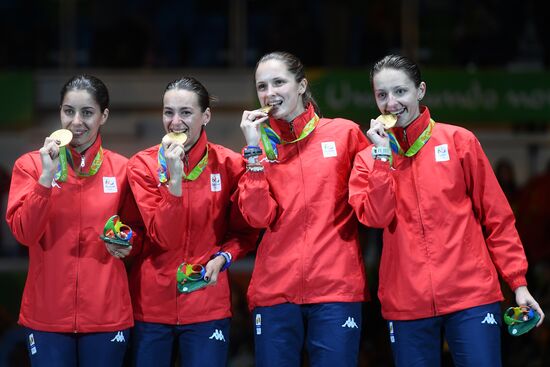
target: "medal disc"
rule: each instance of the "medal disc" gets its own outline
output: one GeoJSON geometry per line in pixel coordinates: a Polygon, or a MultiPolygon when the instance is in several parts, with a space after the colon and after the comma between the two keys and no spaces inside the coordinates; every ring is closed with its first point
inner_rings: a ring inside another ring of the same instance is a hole
{"type": "Polygon", "coordinates": [[[397,122],[397,118],[395,115],[389,114],[385,114],[377,117],[376,120],[379,121],[383,124],[385,129],[389,129],[393,127],[396,123],[397,122]]]}
{"type": "Polygon", "coordinates": [[[274,106],[268,105],[265,106],[259,109],[259,111],[266,113],[269,113],[270,111],[273,107],[274,106]]]}
{"type": "Polygon", "coordinates": [[[73,135],[71,131],[67,129],[60,129],[55,131],[49,136],[54,139],[55,139],[58,145],[58,146],[62,147],[70,143],[73,137],[73,135]]]}
{"type": "Polygon", "coordinates": [[[185,133],[176,133],[172,132],[167,134],[166,135],[165,137],[169,139],[172,142],[178,144],[182,144],[182,145],[186,142],[188,137],[187,136],[185,133]]]}

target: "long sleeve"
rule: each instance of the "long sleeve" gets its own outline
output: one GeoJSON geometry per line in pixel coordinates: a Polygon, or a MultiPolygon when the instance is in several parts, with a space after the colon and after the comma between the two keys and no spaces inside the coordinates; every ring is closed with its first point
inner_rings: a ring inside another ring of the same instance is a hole
{"type": "Polygon", "coordinates": [[[239,179],[242,177],[244,170],[243,164],[240,156],[239,159],[226,162],[226,166],[231,165],[231,176],[235,178],[235,184],[232,190],[231,200],[229,212],[229,223],[228,230],[225,236],[224,241],[221,246],[222,250],[231,253],[233,261],[243,257],[255,248],[260,232],[259,230],[251,227],[245,220],[235,201],[237,200],[237,190],[239,179]]]}
{"type": "Polygon", "coordinates": [[[37,243],[44,234],[47,224],[50,219],[49,213],[51,209],[51,205],[50,198],[52,189],[44,187],[38,183],[40,168],[39,163],[32,159],[31,154],[27,154],[18,159],[14,166],[8,200],[6,218],[9,227],[17,240],[22,244],[28,246],[37,243]]]}
{"type": "Polygon", "coordinates": [[[378,228],[384,228],[388,226],[394,217],[396,204],[394,182],[391,177],[389,162],[383,162],[379,160],[375,160],[370,157],[371,152],[371,148],[368,148],[357,154],[350,177],[349,184],[349,203],[353,208],[360,222],[368,226],[378,228]]]}
{"type": "Polygon", "coordinates": [[[468,143],[461,145],[470,148],[464,152],[463,164],[466,184],[472,203],[475,214],[483,227],[486,241],[492,259],[497,269],[512,290],[527,283],[525,277],[527,269],[527,263],[522,244],[515,226],[515,219],[511,208],[498,182],[490,164],[478,140],[473,135],[468,143]]]}
{"type": "Polygon", "coordinates": [[[267,228],[277,218],[278,205],[270,192],[269,184],[265,172],[249,172],[243,174],[239,181],[236,197],[237,204],[246,222],[255,228],[267,228]]]}
{"type": "Polygon", "coordinates": [[[163,248],[167,249],[177,247],[185,229],[181,224],[187,214],[181,197],[177,197],[172,195],[165,186],[159,185],[155,178],[156,172],[151,172],[142,160],[140,156],[135,156],[130,160],[127,171],[129,183],[143,220],[148,236],[156,243],[163,248]]]}
{"type": "Polygon", "coordinates": [[[132,250],[129,255],[132,257],[139,255],[143,251],[143,247],[146,242],[145,239],[146,230],[132,192],[129,186],[126,186],[125,193],[121,201],[121,205],[119,211],[119,215],[122,221],[132,229],[133,235],[131,243],[132,245],[132,250]]]}

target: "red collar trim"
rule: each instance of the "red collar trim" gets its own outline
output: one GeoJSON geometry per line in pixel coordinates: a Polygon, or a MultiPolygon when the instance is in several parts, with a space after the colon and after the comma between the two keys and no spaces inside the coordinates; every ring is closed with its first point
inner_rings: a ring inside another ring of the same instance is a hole
{"type": "Polygon", "coordinates": [[[301,133],[306,124],[312,119],[315,113],[314,109],[312,104],[310,102],[304,112],[295,118],[292,122],[294,134],[290,131],[290,122],[283,120],[279,120],[270,118],[270,124],[273,130],[284,140],[293,140],[300,136],[301,133]]]}
{"type": "Polygon", "coordinates": [[[402,149],[406,151],[410,148],[411,144],[413,144],[426,128],[430,121],[430,114],[429,109],[425,106],[420,106],[420,115],[412,122],[408,126],[404,128],[398,127],[394,127],[392,130],[402,149]]]}
{"type": "Polygon", "coordinates": [[[188,158],[188,166],[191,171],[199,162],[203,157],[205,153],[207,145],[207,138],[205,130],[203,129],[199,138],[195,144],[186,154],[188,158]]]}
{"type": "Polygon", "coordinates": [[[68,149],[71,155],[73,166],[72,168],[76,171],[81,172],[89,172],[92,163],[98,152],[101,147],[102,141],[100,134],[98,134],[93,144],[89,147],[82,153],[77,152],[74,147],[69,145],[68,149]],[[82,156],[84,156],[85,166],[83,167],[80,166],[82,156]]]}

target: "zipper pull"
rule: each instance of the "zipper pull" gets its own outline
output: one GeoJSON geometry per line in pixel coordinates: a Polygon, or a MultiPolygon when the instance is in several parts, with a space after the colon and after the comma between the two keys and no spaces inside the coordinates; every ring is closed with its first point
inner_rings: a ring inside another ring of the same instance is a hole
{"type": "Polygon", "coordinates": [[[85,156],[83,155],[82,154],[81,159],[80,168],[84,168],[85,166],[85,156]]]}
{"type": "Polygon", "coordinates": [[[188,171],[189,167],[189,156],[186,154],[184,157],[183,161],[184,165],[186,171],[188,171]]]}
{"type": "Polygon", "coordinates": [[[291,122],[289,123],[290,127],[290,131],[291,131],[293,135],[295,135],[294,131],[294,127],[293,122],[291,122]]]}

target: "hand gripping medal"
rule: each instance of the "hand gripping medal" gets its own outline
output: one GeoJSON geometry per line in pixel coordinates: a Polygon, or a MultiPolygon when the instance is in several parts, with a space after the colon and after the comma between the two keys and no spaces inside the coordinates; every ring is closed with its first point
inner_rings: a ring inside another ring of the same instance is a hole
{"type": "Polygon", "coordinates": [[[104,227],[103,235],[99,236],[102,240],[108,243],[123,246],[130,246],[130,240],[132,237],[133,233],[130,227],[122,223],[118,215],[114,215],[108,219],[104,227]]]}
{"type": "Polygon", "coordinates": [[[509,334],[515,336],[519,336],[526,333],[536,326],[536,325],[540,319],[540,315],[528,306],[521,306],[517,307],[512,307],[508,308],[504,314],[504,321],[508,326],[508,330],[509,334]]]}
{"type": "Polygon", "coordinates": [[[206,271],[203,265],[197,264],[189,264],[184,262],[178,267],[177,272],[176,278],[177,282],[177,288],[180,293],[190,293],[206,286],[209,284],[204,278],[206,271]]]}
{"type": "Polygon", "coordinates": [[[397,117],[395,115],[391,114],[384,114],[377,117],[376,120],[382,123],[383,124],[385,129],[387,130],[391,128],[395,125],[397,121],[397,117]]]}

